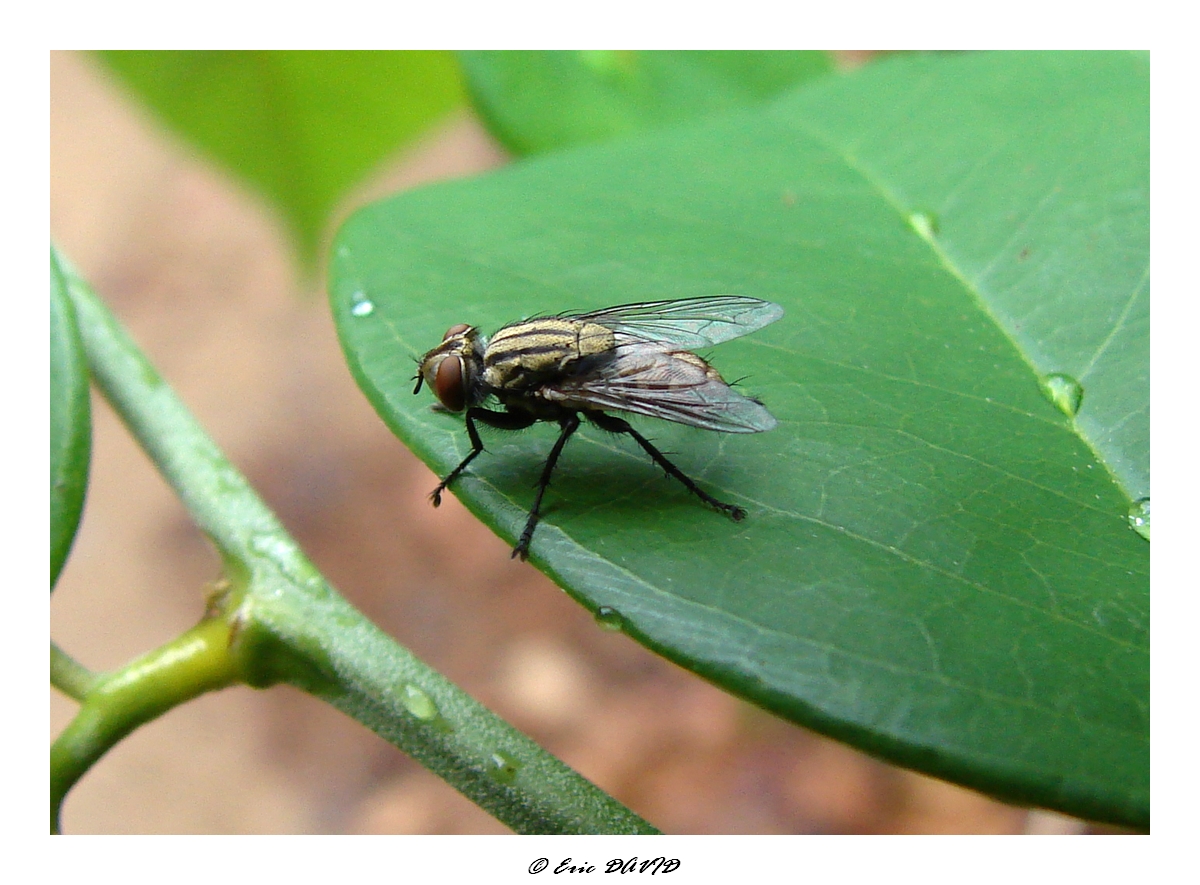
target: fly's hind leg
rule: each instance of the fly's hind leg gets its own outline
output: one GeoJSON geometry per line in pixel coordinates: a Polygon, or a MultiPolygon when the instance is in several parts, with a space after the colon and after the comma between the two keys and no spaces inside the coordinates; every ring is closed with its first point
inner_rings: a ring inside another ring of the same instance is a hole
{"type": "Polygon", "coordinates": [[[467,410],[465,418],[467,431],[472,447],[471,451],[445,478],[429,496],[435,508],[440,505],[442,492],[459,476],[468,465],[484,448],[475,423],[479,421],[498,429],[519,430],[531,426],[536,420],[533,415],[522,412],[498,412],[476,407],[467,410]]]}
{"type": "Polygon", "coordinates": [[[615,433],[622,433],[630,435],[652,459],[670,475],[679,480],[687,489],[713,508],[726,514],[736,521],[743,520],[747,513],[740,507],[720,501],[702,490],[698,485],[679,469],[661,452],[625,420],[602,412],[586,412],[587,416],[592,423],[605,430],[615,433]]]}

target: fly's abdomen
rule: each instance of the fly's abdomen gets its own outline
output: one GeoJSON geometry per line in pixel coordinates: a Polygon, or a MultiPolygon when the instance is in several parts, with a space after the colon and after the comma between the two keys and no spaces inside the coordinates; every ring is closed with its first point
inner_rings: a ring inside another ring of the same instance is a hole
{"type": "Polygon", "coordinates": [[[596,323],[560,318],[544,318],[513,324],[498,331],[489,341],[484,356],[484,384],[499,391],[524,389],[567,375],[580,368],[580,363],[591,358],[601,358],[616,351],[613,331],[596,323]]]}

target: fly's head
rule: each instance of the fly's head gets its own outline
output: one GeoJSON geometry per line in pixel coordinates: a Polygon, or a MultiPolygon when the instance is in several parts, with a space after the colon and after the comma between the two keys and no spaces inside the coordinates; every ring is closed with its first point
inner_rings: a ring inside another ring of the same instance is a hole
{"type": "Polygon", "coordinates": [[[484,342],[475,327],[459,323],[447,330],[441,343],[426,353],[420,362],[414,393],[418,393],[423,383],[428,383],[443,407],[457,413],[469,406],[475,405],[484,399],[481,381],[483,361],[484,342]]]}

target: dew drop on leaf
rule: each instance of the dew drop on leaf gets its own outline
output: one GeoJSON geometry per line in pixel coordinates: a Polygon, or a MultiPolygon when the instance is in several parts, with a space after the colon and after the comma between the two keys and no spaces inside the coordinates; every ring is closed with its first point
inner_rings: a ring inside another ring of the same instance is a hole
{"type": "Polygon", "coordinates": [[[352,302],[350,311],[353,316],[358,317],[363,317],[371,315],[375,308],[373,302],[365,297],[360,291],[352,297],[352,302]]]}
{"type": "Polygon", "coordinates": [[[916,233],[927,241],[932,241],[939,230],[938,218],[934,213],[926,211],[914,211],[909,216],[909,224],[916,233]]]}
{"type": "Polygon", "coordinates": [[[1128,512],[1128,520],[1131,528],[1148,541],[1150,540],[1150,499],[1146,497],[1140,499],[1132,504],[1128,512]]]}
{"type": "Polygon", "coordinates": [[[1071,376],[1061,373],[1053,373],[1041,378],[1040,385],[1041,389],[1046,398],[1064,413],[1070,417],[1074,417],[1078,412],[1082,402],[1084,390],[1081,384],[1071,376]]]}
{"type": "Polygon", "coordinates": [[[594,617],[595,621],[602,629],[613,632],[618,632],[623,630],[624,626],[624,618],[617,609],[607,606],[600,606],[596,611],[594,617]]]}

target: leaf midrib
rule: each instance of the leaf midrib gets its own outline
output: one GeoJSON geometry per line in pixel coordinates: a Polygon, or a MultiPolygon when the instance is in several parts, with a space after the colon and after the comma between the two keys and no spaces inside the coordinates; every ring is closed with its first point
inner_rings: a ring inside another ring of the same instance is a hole
{"type": "MultiPolygon", "coordinates": [[[[832,152],[882,198],[904,223],[913,210],[903,205],[898,196],[870,166],[858,159],[857,155],[837,143],[832,134],[821,130],[809,121],[792,117],[785,124],[799,130],[832,152]]],[[[1008,342],[1028,367],[1035,382],[1045,374],[1036,365],[1029,354],[998,318],[977,286],[968,280],[963,270],[954,262],[937,241],[918,237],[930,250],[946,272],[958,281],[982,312],[1008,342]]],[[[1100,452],[1095,443],[1079,426],[1077,421],[1071,420],[1068,428],[1091,452],[1097,462],[1103,466],[1113,484],[1119,489],[1129,503],[1133,502],[1133,496],[1120,480],[1108,459],[1100,452]]],[[[1127,308],[1137,296],[1148,271],[1148,267],[1127,303],[1127,308]]],[[[1109,337],[1116,333],[1115,327],[1109,337]]]]}

